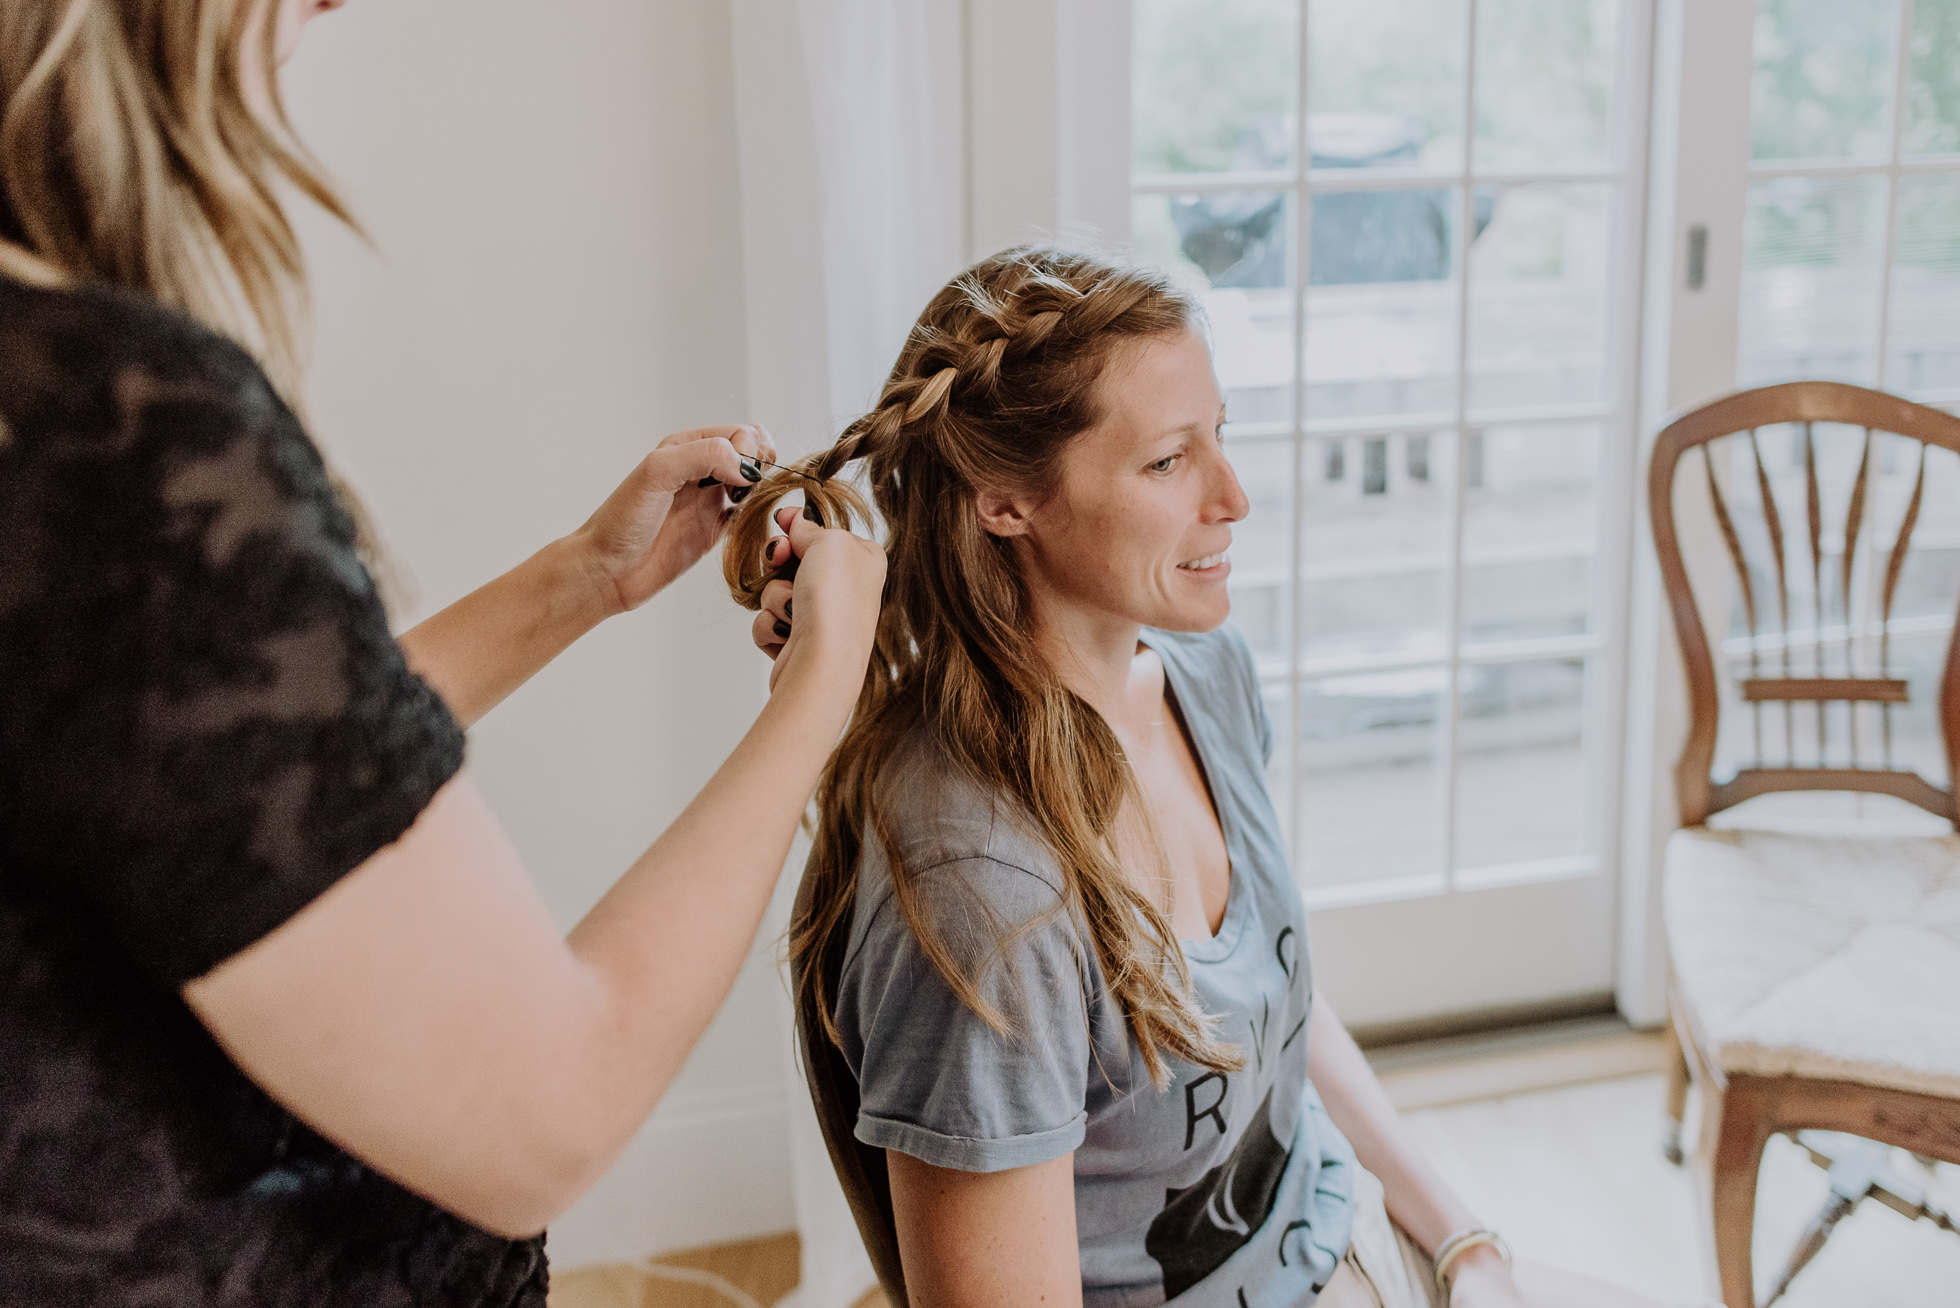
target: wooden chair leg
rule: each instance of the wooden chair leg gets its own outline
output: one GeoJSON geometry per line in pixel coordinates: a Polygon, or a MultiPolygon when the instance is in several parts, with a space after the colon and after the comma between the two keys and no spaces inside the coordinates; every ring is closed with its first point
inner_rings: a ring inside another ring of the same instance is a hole
{"type": "Polygon", "coordinates": [[[1720,1099],[1704,1104],[1703,1111],[1719,1113],[1710,1168],[1710,1187],[1716,1259],[1723,1301],[1727,1308],[1755,1308],[1752,1253],[1754,1213],[1761,1159],[1770,1131],[1770,1105],[1763,1091],[1743,1081],[1732,1081],[1720,1099]]]}
{"type": "Polygon", "coordinates": [[[1666,1092],[1663,1152],[1668,1161],[1678,1166],[1683,1163],[1682,1130],[1689,1079],[1689,1068],[1678,1032],[1670,1019],[1665,1028],[1667,1045],[1666,1092]]]}

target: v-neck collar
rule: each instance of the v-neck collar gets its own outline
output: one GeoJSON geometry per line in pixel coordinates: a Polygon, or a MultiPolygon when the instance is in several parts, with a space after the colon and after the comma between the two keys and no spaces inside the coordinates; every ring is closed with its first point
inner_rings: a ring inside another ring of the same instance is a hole
{"type": "Polygon", "coordinates": [[[1183,680],[1184,672],[1176,657],[1167,654],[1151,628],[1142,630],[1138,641],[1157,656],[1164,671],[1165,689],[1205,785],[1227,851],[1228,889],[1225,914],[1217,932],[1208,938],[1178,940],[1188,963],[1213,963],[1228,957],[1236,947],[1246,914],[1247,892],[1244,884],[1249,860],[1242,856],[1243,843],[1234,817],[1237,807],[1233,796],[1221,790],[1218,779],[1223,773],[1215,764],[1207,723],[1189,710],[1195,702],[1183,680]]]}

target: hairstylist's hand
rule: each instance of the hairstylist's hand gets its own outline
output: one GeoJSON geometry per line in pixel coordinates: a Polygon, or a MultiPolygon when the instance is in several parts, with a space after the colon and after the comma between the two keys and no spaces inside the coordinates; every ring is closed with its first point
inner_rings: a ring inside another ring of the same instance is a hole
{"type": "Polygon", "coordinates": [[[634,609],[672,582],[715,546],[729,515],[724,490],[740,491],[760,479],[760,468],[743,462],[751,456],[774,462],[777,453],[768,432],[757,425],[705,427],[670,435],[646,457],[574,536],[597,585],[616,599],[620,610],[634,609]]]}
{"type": "Polygon", "coordinates": [[[881,604],[887,559],[879,545],[844,529],[821,527],[791,506],[776,512],[776,523],[787,535],[771,539],[766,548],[767,561],[776,568],[792,557],[798,560],[794,581],[775,579],[766,585],[753,629],[754,642],[775,661],[769,681],[772,693],[786,676],[810,663],[851,670],[853,695],[869,659],[881,604]]]}

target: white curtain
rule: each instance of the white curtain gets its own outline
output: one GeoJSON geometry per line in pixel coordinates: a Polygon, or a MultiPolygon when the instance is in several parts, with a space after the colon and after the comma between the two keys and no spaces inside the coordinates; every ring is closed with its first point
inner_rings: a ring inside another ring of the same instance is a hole
{"type": "MultiPolygon", "coordinates": [[[[735,0],[733,32],[743,193],[742,213],[751,415],[769,427],[786,454],[802,453],[829,444],[844,423],[871,404],[914,318],[932,293],[966,261],[961,0],[735,0]]],[[[793,1055],[786,985],[781,1014],[803,1271],[793,1308],[847,1308],[874,1286],[875,1279],[836,1181],[793,1055]]],[[[780,938],[804,849],[798,845],[769,927],[780,938]]]]}

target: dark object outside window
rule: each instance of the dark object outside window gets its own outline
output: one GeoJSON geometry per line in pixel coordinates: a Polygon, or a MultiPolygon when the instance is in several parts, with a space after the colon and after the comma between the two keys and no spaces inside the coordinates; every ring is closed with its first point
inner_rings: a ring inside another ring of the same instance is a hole
{"type": "Polygon", "coordinates": [[[1387,439],[1374,436],[1363,441],[1363,473],[1362,494],[1367,495],[1386,494],[1388,481],[1387,439]]]}

